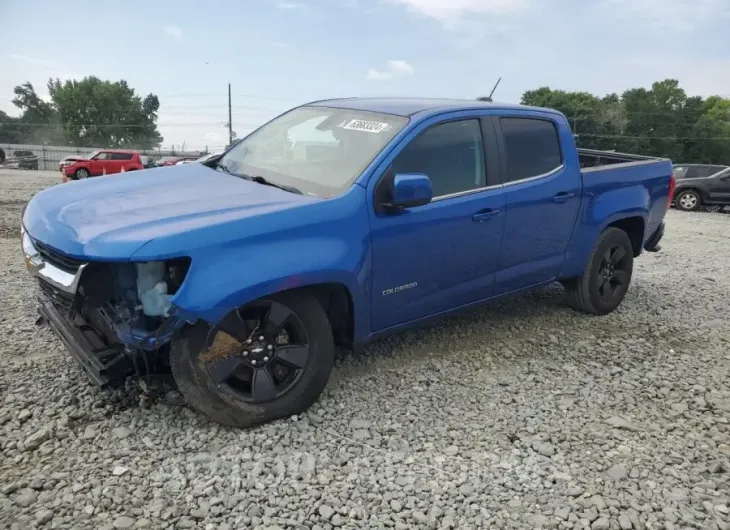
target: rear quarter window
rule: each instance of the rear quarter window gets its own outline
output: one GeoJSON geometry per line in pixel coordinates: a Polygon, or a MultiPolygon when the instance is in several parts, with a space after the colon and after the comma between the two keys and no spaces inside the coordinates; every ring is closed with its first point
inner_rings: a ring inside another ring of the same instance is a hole
{"type": "Polygon", "coordinates": [[[513,182],[546,174],[556,169],[562,165],[562,153],[557,128],[553,122],[547,119],[502,117],[500,123],[506,152],[508,181],[513,182]]]}
{"type": "Polygon", "coordinates": [[[688,166],[684,178],[700,178],[708,176],[709,167],[705,166],[688,166]]]}

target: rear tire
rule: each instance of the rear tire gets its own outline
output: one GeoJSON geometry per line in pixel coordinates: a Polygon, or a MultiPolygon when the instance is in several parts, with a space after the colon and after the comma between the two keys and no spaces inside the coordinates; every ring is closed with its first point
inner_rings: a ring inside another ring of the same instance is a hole
{"type": "MultiPolygon", "coordinates": [[[[265,371],[272,381],[278,381],[272,374],[271,363],[265,368],[250,368],[254,354],[261,355],[267,346],[256,339],[260,331],[252,332],[248,337],[254,337],[254,342],[234,338],[232,333],[222,333],[220,328],[203,323],[197,325],[172,343],[170,358],[171,370],[179,390],[192,407],[215,422],[232,427],[250,427],[303,412],[313,404],[325,389],[334,363],[335,351],[332,331],[327,315],[315,297],[307,293],[289,292],[258,300],[231,313],[220,322],[221,327],[232,318],[236,322],[246,320],[241,317],[251,306],[269,303],[292,313],[304,328],[308,350],[308,356],[293,381],[278,395],[278,387],[271,396],[263,400],[255,399],[254,383],[257,369],[265,371]],[[211,351],[218,333],[232,340],[227,343],[226,348],[230,348],[223,357],[212,361],[203,359],[211,351]],[[211,365],[235,361],[237,367],[226,377],[231,378],[216,384],[211,365]],[[238,374],[242,370],[244,375],[249,374],[250,396],[238,391],[240,380],[238,374]]],[[[272,359],[287,346],[276,345],[271,355],[272,359]]]]}
{"type": "Polygon", "coordinates": [[[582,276],[572,281],[564,282],[568,305],[575,310],[596,315],[605,315],[615,310],[623,300],[630,284],[633,270],[633,248],[629,236],[621,229],[609,227],[599,237],[582,276]]]}
{"type": "Polygon", "coordinates": [[[678,209],[685,211],[695,211],[700,208],[702,203],[701,198],[697,192],[693,190],[687,190],[679,193],[676,197],[676,205],[678,209]]]}

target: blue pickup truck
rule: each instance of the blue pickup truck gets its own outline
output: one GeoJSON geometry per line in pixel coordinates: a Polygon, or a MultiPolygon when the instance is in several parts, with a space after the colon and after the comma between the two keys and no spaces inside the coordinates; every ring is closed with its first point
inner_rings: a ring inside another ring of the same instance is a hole
{"type": "Polygon", "coordinates": [[[22,242],[27,268],[39,279],[39,311],[91,378],[102,387],[136,374],[171,370],[182,394],[196,410],[223,424],[245,427],[302,412],[315,401],[327,385],[338,345],[358,351],[369,340],[465,309],[559,281],[565,287],[567,303],[576,310],[602,316],[618,308],[629,287],[634,259],[644,251],[658,251],[674,183],[671,161],[611,152],[577,150],[566,117],[554,110],[463,100],[353,98],[314,102],[289,110],[208,161],[63,184],[38,192],[23,213],[22,242]]]}

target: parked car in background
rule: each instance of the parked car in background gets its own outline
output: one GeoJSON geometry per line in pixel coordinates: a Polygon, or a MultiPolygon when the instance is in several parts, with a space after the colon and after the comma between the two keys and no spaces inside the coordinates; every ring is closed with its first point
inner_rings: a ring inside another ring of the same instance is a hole
{"type": "Polygon", "coordinates": [[[37,170],[39,169],[39,159],[31,150],[17,150],[14,151],[2,161],[3,167],[16,169],[37,170]]]}
{"type": "Polygon", "coordinates": [[[282,114],[233,146],[221,158],[114,179],[99,179],[78,183],[71,203],[63,187],[46,188],[30,199],[22,219],[22,245],[28,270],[40,280],[40,311],[76,359],[100,386],[123,380],[141,366],[169,366],[181,392],[193,407],[224,425],[250,426],[306,411],[325,388],[335,360],[335,344],[361,351],[365,342],[466,309],[560,281],[572,309],[603,316],[619,307],[630,286],[634,262],[644,251],[657,252],[675,183],[669,159],[577,149],[567,117],[554,110],[462,100],[352,98],[314,102],[282,114]],[[293,135],[327,141],[327,147],[295,153],[289,146],[293,135]]]}
{"type": "Polygon", "coordinates": [[[676,186],[673,201],[676,208],[686,211],[693,211],[702,208],[712,211],[717,211],[730,204],[730,166],[698,164],[676,164],[673,168],[676,180],[676,186]]]}
{"type": "Polygon", "coordinates": [[[201,163],[207,162],[208,161],[223,154],[222,152],[214,152],[216,153],[212,153],[205,155],[204,155],[197,159],[196,162],[201,163]]]}
{"type": "Polygon", "coordinates": [[[38,156],[29,150],[17,150],[12,153],[12,156],[9,162],[15,162],[19,169],[39,170],[39,161],[38,156]]]}
{"type": "Polygon", "coordinates": [[[134,150],[101,150],[93,153],[87,158],[82,158],[71,160],[65,166],[62,162],[61,170],[65,177],[71,180],[85,179],[86,178],[119,173],[123,171],[132,171],[144,169],[139,152],[134,150]]]}
{"type": "Polygon", "coordinates": [[[158,165],[165,166],[173,166],[177,164],[182,161],[195,161],[197,157],[191,156],[172,156],[168,157],[163,157],[158,165]]]}
{"type": "Polygon", "coordinates": [[[151,168],[158,167],[158,165],[157,161],[155,161],[153,157],[149,155],[140,155],[140,160],[142,164],[145,169],[151,168]]]}

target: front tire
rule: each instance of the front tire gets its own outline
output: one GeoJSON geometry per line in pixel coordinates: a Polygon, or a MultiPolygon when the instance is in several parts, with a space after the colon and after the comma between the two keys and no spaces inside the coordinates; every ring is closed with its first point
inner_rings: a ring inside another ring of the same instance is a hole
{"type": "Polygon", "coordinates": [[[81,180],[79,179],[84,179],[89,177],[89,172],[85,168],[81,168],[77,170],[76,169],[75,175],[76,179],[81,180]]]}
{"type": "Polygon", "coordinates": [[[179,390],[193,408],[214,421],[231,427],[250,427],[303,412],[313,404],[325,389],[334,363],[335,351],[332,330],[325,311],[314,296],[303,292],[288,292],[255,301],[230,313],[216,326],[198,324],[172,343],[170,358],[171,369],[179,390]]]}
{"type": "Polygon", "coordinates": [[[698,209],[701,205],[701,199],[698,193],[692,190],[687,190],[679,193],[676,198],[676,205],[678,209],[685,211],[694,211],[698,209]]]}
{"type": "Polygon", "coordinates": [[[618,307],[624,298],[630,284],[633,270],[633,248],[629,236],[621,229],[610,227],[601,234],[588,261],[587,267],[582,276],[565,284],[567,300],[570,307],[578,311],[598,315],[605,315],[610,313],[618,307]]]}

